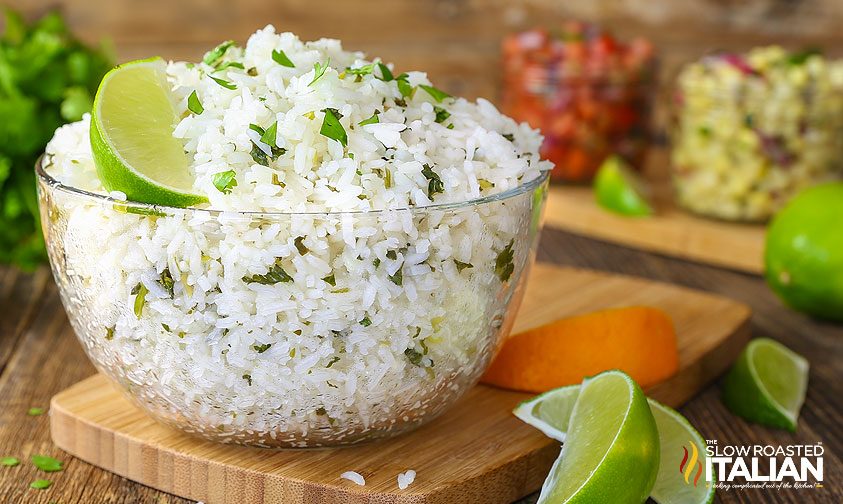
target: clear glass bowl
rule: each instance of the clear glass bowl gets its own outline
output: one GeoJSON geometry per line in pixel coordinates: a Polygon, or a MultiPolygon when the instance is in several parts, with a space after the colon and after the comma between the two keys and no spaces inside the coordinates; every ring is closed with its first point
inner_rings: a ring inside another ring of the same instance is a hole
{"type": "Polygon", "coordinates": [[[94,366],[114,381],[132,401],[156,419],[189,433],[216,441],[268,447],[311,447],[347,444],[392,435],[412,429],[442,413],[478,380],[511,328],[536,249],[547,186],[548,174],[499,194],[462,203],[399,210],[346,213],[251,213],[169,208],[126,202],[64,186],[45,172],[40,161],[36,167],[42,224],[53,272],[72,326],[94,366]]]}

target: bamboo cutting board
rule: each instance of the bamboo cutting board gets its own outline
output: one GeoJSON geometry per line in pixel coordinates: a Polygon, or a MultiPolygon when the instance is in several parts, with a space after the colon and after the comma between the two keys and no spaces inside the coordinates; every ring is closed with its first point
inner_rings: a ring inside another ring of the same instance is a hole
{"type": "MultiPolygon", "coordinates": [[[[196,439],[154,422],[131,404],[101,375],[95,375],[56,395],[51,402],[51,429],[54,442],[63,450],[83,460],[146,485],[207,504],[324,504],[347,503],[447,504],[508,503],[538,490],[559,451],[559,445],[510,415],[513,407],[529,396],[482,386],[474,387],[452,410],[416,431],[395,438],[345,448],[300,450],[271,450],[222,445],[196,439]],[[416,481],[404,491],[397,489],[397,474],[410,469],[417,471],[416,481]],[[367,484],[361,487],[338,477],[351,469],[364,475],[367,484]]],[[[726,369],[749,339],[748,320],[751,312],[745,305],[713,295],[641,279],[539,264],[533,268],[514,331],[520,331],[566,316],[604,308],[635,305],[652,305],[666,310],[674,320],[679,340],[680,370],[676,376],[647,390],[649,395],[672,406],[679,406],[726,369]]]]}
{"type": "Polygon", "coordinates": [[[551,188],[545,213],[546,225],[595,238],[614,242],[654,252],[706,263],[755,274],[763,273],[763,256],[765,225],[733,223],[702,218],[681,210],[673,203],[670,185],[663,181],[654,185],[656,215],[640,218],[631,218],[610,213],[597,205],[591,188],[579,186],[556,186],[551,188]]]}

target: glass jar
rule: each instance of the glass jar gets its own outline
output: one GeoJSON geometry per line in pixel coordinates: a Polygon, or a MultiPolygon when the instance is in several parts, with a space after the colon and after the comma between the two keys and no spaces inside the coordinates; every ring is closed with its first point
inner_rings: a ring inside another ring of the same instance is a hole
{"type": "Polygon", "coordinates": [[[672,137],[672,177],[679,204],[695,213],[726,220],[756,222],[766,221],[794,195],[806,186],[841,177],[843,162],[843,62],[828,60],[813,52],[791,53],[779,47],[755,48],[745,55],[723,54],[708,56],[683,68],[678,77],[674,101],[672,137]]]}
{"type": "Polygon", "coordinates": [[[519,121],[525,121],[546,135],[541,154],[556,164],[550,179],[557,182],[589,182],[607,156],[618,154],[636,167],[641,167],[647,149],[656,67],[653,46],[641,38],[624,45],[594,25],[573,22],[565,25],[559,38],[542,31],[530,31],[508,36],[503,43],[503,106],[505,113],[519,121]]]}

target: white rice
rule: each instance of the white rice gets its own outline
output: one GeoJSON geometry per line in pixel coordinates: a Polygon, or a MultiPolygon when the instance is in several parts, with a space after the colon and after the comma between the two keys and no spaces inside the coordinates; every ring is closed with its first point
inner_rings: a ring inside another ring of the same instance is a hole
{"type": "MultiPolygon", "coordinates": [[[[501,281],[494,262],[510,243],[516,272],[530,255],[531,194],[462,209],[415,212],[410,208],[460,202],[509,190],[534,179],[550,166],[539,158],[540,134],[500,114],[489,102],[447,98],[440,103],[419,87],[403,107],[397,85],[366,74],[359,81],[342,69],[367,65],[361,53],[344,52],[337,40],[302,42],[290,33],[276,34],[271,26],[252,35],[245,48],[229,48],[223,60],[242,62],[244,70],[233,68],[215,72],[207,64],[168,63],[167,73],[183,117],[174,130],[192,159],[195,191],[207,195],[212,212],[168,210],[164,216],[138,214],[121,202],[126,195],[105,191],[97,177],[88,138],[89,118],[60,128],[46,150],[47,172],[66,185],[113,197],[112,202],[56,192],[45,225],[50,236],[50,254],[72,323],[97,367],[109,373],[158,418],[209,438],[264,445],[309,446],[358,440],[372,430],[401,430],[439,411],[475,380],[497,346],[496,331],[517,278],[501,281]],[[277,143],[287,151],[263,167],[250,154],[254,146],[268,148],[248,125],[267,127],[277,120],[277,143]],[[337,108],[348,137],[348,149],[319,133],[326,107],[337,108]],[[267,285],[245,280],[267,274],[277,261],[291,280],[267,285]],[[227,195],[213,186],[214,174],[234,169],[237,183],[227,195]],[[195,89],[205,109],[201,116],[187,112],[187,98],[195,89]],[[369,212],[351,213],[245,216],[236,212],[369,212]],[[442,192],[430,194],[426,164],[442,179],[442,192]],[[297,65],[291,69],[272,61],[272,50],[282,50],[297,65]],[[148,290],[140,317],[134,312],[139,284],[148,290]],[[314,62],[332,64],[312,86],[314,62]],[[379,109],[380,124],[357,126],[379,109]],[[227,90],[208,77],[212,74],[238,86],[227,90]],[[437,124],[435,106],[446,109],[451,116],[437,124]],[[172,292],[161,281],[162,273],[173,278],[172,292]]],[[[409,85],[429,84],[425,73],[409,72],[409,85]]]]}
{"type": "Polygon", "coordinates": [[[410,486],[414,481],[417,473],[413,470],[408,470],[399,474],[397,478],[397,483],[400,490],[404,490],[410,486]]]}
{"type": "Polygon", "coordinates": [[[348,480],[360,486],[365,486],[366,482],[364,477],[360,474],[354,471],[348,471],[341,474],[340,478],[348,480]]]}

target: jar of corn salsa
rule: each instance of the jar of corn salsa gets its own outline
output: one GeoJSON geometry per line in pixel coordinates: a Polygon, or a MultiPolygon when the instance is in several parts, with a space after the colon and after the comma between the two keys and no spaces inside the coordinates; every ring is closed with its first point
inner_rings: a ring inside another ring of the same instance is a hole
{"type": "Polygon", "coordinates": [[[550,178],[557,182],[589,182],[605,159],[612,154],[620,155],[634,166],[641,167],[647,149],[652,100],[654,96],[656,59],[653,46],[641,38],[624,44],[592,23],[568,22],[557,33],[535,30],[509,35],[503,42],[503,108],[508,115],[541,130],[545,137],[541,155],[556,164],[550,178]]]}
{"type": "Polygon", "coordinates": [[[684,67],[679,73],[674,100],[671,159],[673,182],[679,204],[696,213],[725,220],[759,222],[767,220],[800,190],[811,185],[843,176],[843,62],[830,60],[813,51],[790,52],[780,47],[773,46],[753,49],[746,54],[721,53],[707,56],[684,67]]]}

